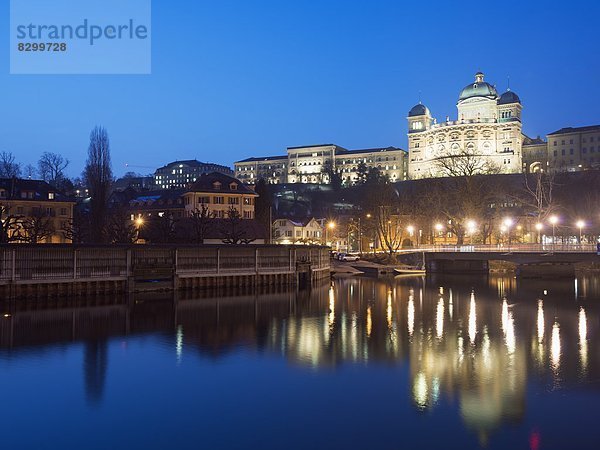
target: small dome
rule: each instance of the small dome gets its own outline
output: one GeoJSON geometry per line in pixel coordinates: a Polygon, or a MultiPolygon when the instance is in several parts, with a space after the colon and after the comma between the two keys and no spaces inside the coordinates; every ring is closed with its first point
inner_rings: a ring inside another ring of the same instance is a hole
{"type": "Polygon", "coordinates": [[[475,76],[475,82],[466,86],[461,92],[459,97],[459,101],[474,97],[486,97],[492,99],[498,98],[498,94],[495,87],[484,81],[484,75],[482,72],[478,72],[475,76]]]}
{"type": "Polygon", "coordinates": [[[503,93],[498,101],[499,106],[500,105],[504,104],[521,103],[519,96],[515,93],[513,91],[507,90],[507,91],[503,93]]]}
{"type": "Polygon", "coordinates": [[[430,115],[429,109],[424,105],[422,103],[418,103],[420,104],[415,105],[409,112],[408,116],[410,117],[426,115],[430,115]]]}

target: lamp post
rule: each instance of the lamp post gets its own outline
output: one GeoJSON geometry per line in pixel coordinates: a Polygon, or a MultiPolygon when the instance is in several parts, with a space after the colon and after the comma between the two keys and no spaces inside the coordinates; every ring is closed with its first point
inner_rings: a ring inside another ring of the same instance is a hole
{"type": "MultiPolygon", "coordinates": [[[[408,231],[411,238],[413,237],[413,234],[415,230],[414,226],[410,225],[407,227],[407,231],[408,231]]],[[[417,241],[417,245],[418,247],[418,243],[417,241]]],[[[412,242],[412,239],[411,240],[412,242]]]]}
{"type": "Polygon", "coordinates": [[[550,217],[549,220],[552,226],[552,233],[553,237],[552,242],[552,248],[554,251],[555,247],[555,227],[558,222],[558,217],[553,215],[553,216],[550,217]]]}
{"type": "MultiPolygon", "coordinates": [[[[335,222],[331,221],[327,223],[326,230],[326,244],[328,240],[329,230],[332,230],[332,232],[335,228],[335,222]]],[[[333,247],[333,242],[331,242],[331,247],[333,247]]]]}
{"type": "Polygon", "coordinates": [[[468,220],[467,223],[467,233],[469,234],[470,238],[470,243],[473,244],[473,237],[475,233],[477,224],[476,223],[474,220],[468,220]]]}
{"type": "Polygon", "coordinates": [[[582,230],[585,226],[585,222],[582,220],[578,220],[576,224],[579,230],[579,245],[583,244],[582,243],[582,230]]]}
{"type": "Polygon", "coordinates": [[[503,223],[506,228],[508,237],[508,252],[510,252],[511,240],[511,227],[513,224],[513,220],[510,218],[506,218],[503,223]]]}
{"type": "Polygon", "coordinates": [[[537,231],[537,243],[541,244],[541,231],[543,228],[543,224],[539,222],[535,224],[535,228],[537,231]]]}
{"type": "MultiPolygon", "coordinates": [[[[438,233],[438,236],[440,232],[441,233],[444,228],[444,226],[440,223],[436,223],[435,225],[435,229],[438,233]]],[[[446,234],[444,234],[444,244],[446,244],[446,234]]],[[[434,243],[435,245],[435,240],[434,243]]]]}

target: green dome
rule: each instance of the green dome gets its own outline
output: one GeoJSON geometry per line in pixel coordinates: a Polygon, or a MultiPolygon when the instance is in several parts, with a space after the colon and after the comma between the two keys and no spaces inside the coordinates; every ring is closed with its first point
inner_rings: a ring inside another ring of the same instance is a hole
{"type": "Polygon", "coordinates": [[[475,82],[471,84],[466,86],[461,92],[459,97],[459,101],[475,97],[485,97],[491,99],[498,99],[498,94],[495,87],[484,81],[484,73],[478,72],[475,76],[475,82]]]}

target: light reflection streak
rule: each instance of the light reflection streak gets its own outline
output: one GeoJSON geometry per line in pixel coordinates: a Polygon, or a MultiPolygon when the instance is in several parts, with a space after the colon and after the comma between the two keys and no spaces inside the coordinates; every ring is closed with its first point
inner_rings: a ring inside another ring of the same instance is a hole
{"type": "Polygon", "coordinates": [[[367,309],[366,326],[367,337],[369,337],[371,336],[372,328],[372,309],[370,305],[367,309]]]}
{"type": "Polygon", "coordinates": [[[587,318],[585,310],[582,306],[579,312],[579,325],[578,323],[580,354],[580,360],[582,375],[585,375],[587,371],[588,361],[587,333],[587,318]]]}
{"type": "Polygon", "coordinates": [[[539,299],[538,301],[537,320],[537,329],[538,343],[540,343],[541,344],[544,338],[544,332],[545,328],[544,319],[543,300],[539,299]]]}
{"type": "Polygon", "coordinates": [[[177,326],[176,337],[176,357],[178,364],[181,360],[183,351],[183,339],[184,335],[183,332],[183,328],[182,324],[177,326]]]}
{"type": "Polygon", "coordinates": [[[443,337],[444,319],[444,302],[443,298],[439,298],[437,306],[436,321],[436,330],[437,338],[440,339],[443,337]]]}
{"type": "Polygon", "coordinates": [[[474,292],[472,292],[471,295],[469,314],[468,323],[468,331],[470,340],[473,345],[477,334],[476,311],[476,305],[474,292]]]}
{"type": "Polygon", "coordinates": [[[335,321],[335,297],[334,288],[332,285],[329,290],[329,313],[328,318],[329,326],[332,327],[335,321]]]}
{"type": "Polygon", "coordinates": [[[513,354],[515,352],[516,344],[515,334],[514,327],[514,321],[512,313],[508,309],[508,304],[506,298],[504,298],[502,308],[502,328],[504,333],[505,341],[509,354],[513,354]]]}
{"type": "Polygon", "coordinates": [[[389,292],[388,290],[387,303],[386,315],[388,327],[391,331],[393,324],[393,315],[392,298],[392,294],[391,289],[389,292]]]}
{"type": "Polygon", "coordinates": [[[412,337],[414,330],[414,321],[415,311],[413,297],[414,296],[410,295],[409,298],[407,309],[407,320],[408,334],[412,337]]]}
{"type": "Polygon", "coordinates": [[[555,378],[558,377],[560,366],[561,351],[560,332],[560,328],[558,322],[554,322],[552,329],[550,357],[551,361],[551,368],[555,378]]]}
{"type": "Polygon", "coordinates": [[[449,317],[452,322],[453,316],[453,294],[452,289],[449,289],[449,308],[448,306],[449,312],[449,317]]]}
{"type": "Polygon", "coordinates": [[[413,387],[413,397],[415,402],[420,409],[424,409],[427,405],[428,391],[427,381],[425,376],[423,372],[420,372],[416,375],[413,387]]]}

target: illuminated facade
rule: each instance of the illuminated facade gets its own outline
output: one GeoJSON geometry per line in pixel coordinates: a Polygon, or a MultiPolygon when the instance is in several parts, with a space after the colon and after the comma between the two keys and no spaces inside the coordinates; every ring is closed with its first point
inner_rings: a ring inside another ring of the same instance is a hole
{"type": "Polygon", "coordinates": [[[2,223],[3,242],[36,243],[70,243],[71,239],[65,231],[72,219],[75,200],[62,194],[45,181],[37,180],[10,178],[0,178],[0,219],[2,223]]]}
{"type": "Polygon", "coordinates": [[[522,171],[522,143],[521,102],[515,92],[508,90],[500,96],[495,87],[484,81],[484,73],[478,72],[475,76],[475,81],[467,86],[461,91],[457,105],[458,111],[458,120],[452,120],[448,117],[444,122],[437,122],[426,106],[420,103],[414,106],[408,114],[408,135],[409,147],[408,178],[413,179],[452,175],[447,168],[460,158],[470,158],[478,161],[481,171],[492,170],[504,173],[518,173],[522,171]]]}
{"type": "Polygon", "coordinates": [[[200,175],[215,172],[221,173],[225,175],[233,175],[233,171],[228,167],[218,164],[201,162],[196,160],[184,160],[182,161],[175,161],[157,169],[154,175],[154,183],[158,188],[165,189],[171,189],[186,188],[192,183],[196,181],[200,175]]]}
{"type": "Polygon", "coordinates": [[[273,223],[274,239],[274,243],[283,244],[322,244],[324,236],[324,228],[317,220],[313,218],[303,221],[298,221],[285,218],[283,219],[278,219],[273,223]]]}
{"type": "Polygon", "coordinates": [[[351,185],[357,183],[359,176],[359,167],[362,163],[368,168],[376,168],[393,182],[406,179],[407,170],[406,163],[406,151],[395,147],[349,150],[333,144],[311,146],[289,147],[285,156],[262,157],[257,158],[253,157],[235,163],[235,176],[247,184],[254,184],[261,178],[266,180],[270,184],[299,183],[326,184],[330,183],[330,173],[337,173],[344,185],[351,185]]]}
{"type": "Polygon", "coordinates": [[[561,129],[548,135],[548,165],[553,169],[559,171],[578,171],[593,168],[595,169],[600,168],[600,125],[594,126],[578,127],[574,128],[570,127],[561,129]]]}

